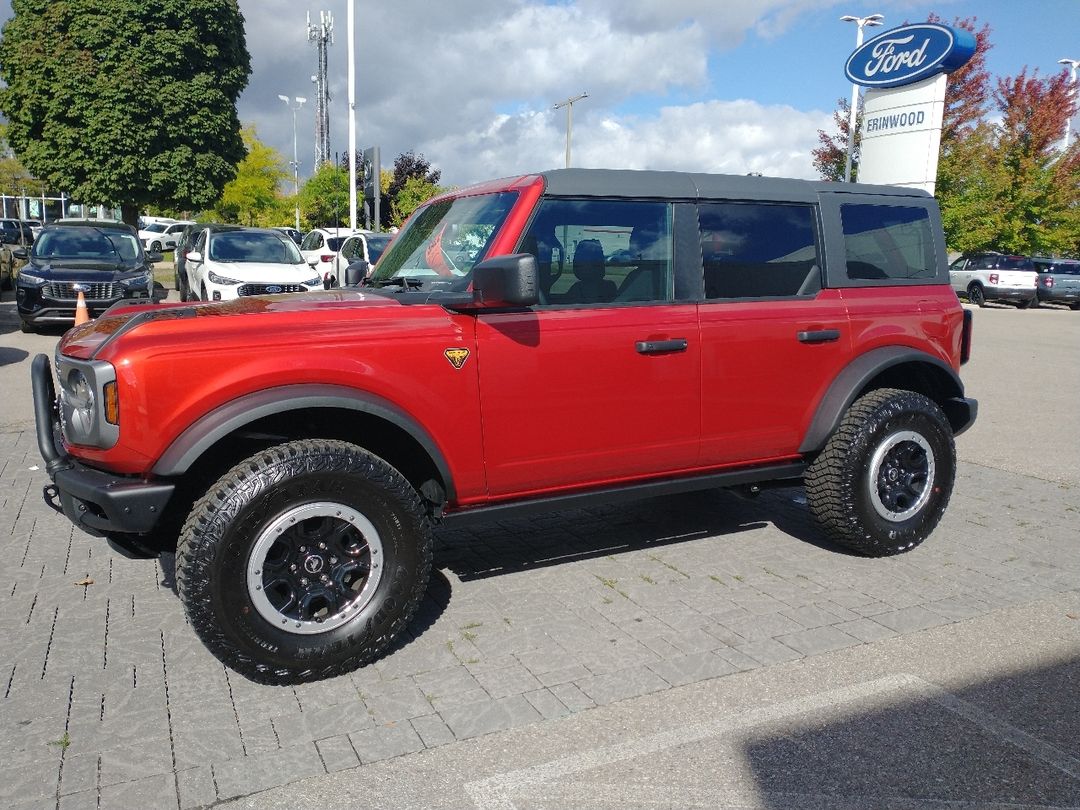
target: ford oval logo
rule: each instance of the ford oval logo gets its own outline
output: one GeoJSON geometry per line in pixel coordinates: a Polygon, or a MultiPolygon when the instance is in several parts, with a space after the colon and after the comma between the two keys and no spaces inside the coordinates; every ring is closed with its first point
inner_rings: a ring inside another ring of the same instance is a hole
{"type": "Polygon", "coordinates": [[[868,41],[851,54],[845,65],[845,73],[849,80],[864,87],[879,88],[896,87],[919,81],[939,73],[949,73],[965,64],[974,55],[976,44],[974,36],[969,32],[931,23],[924,23],[898,27],[885,32],[868,41]]]}
{"type": "Polygon", "coordinates": [[[265,289],[268,294],[278,293],[282,292],[282,287],[275,285],[268,285],[265,289]]]}

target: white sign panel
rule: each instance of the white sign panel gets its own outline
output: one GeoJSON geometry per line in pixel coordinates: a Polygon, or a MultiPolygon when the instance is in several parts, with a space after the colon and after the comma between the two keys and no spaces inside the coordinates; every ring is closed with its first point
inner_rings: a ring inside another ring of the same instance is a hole
{"type": "Polygon", "coordinates": [[[864,98],[858,178],[861,183],[887,184],[921,188],[933,193],[935,187],[947,77],[941,74],[917,83],[889,89],[872,89],[867,91],[864,98]]]}

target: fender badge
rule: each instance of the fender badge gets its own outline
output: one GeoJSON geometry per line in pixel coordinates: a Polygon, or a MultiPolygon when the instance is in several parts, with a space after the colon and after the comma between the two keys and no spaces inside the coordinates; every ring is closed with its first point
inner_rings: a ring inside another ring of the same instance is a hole
{"type": "Polygon", "coordinates": [[[449,348],[444,351],[444,354],[454,368],[459,370],[462,368],[470,353],[468,349],[462,348],[449,348]]]}

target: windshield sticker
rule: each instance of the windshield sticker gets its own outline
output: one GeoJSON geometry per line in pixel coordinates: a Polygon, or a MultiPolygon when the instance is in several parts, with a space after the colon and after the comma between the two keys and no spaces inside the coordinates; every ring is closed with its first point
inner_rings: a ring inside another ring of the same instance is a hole
{"type": "Polygon", "coordinates": [[[444,351],[444,354],[454,368],[459,370],[462,368],[470,353],[468,349],[462,348],[449,348],[444,351]]]}

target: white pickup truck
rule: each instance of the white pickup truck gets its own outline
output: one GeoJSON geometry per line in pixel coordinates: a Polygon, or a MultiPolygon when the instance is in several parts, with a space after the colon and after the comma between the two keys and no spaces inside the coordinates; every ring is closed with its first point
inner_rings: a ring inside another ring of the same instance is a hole
{"type": "Polygon", "coordinates": [[[951,264],[949,273],[952,288],[960,295],[966,296],[970,303],[983,307],[990,300],[1006,301],[1015,304],[1020,308],[1027,308],[1037,301],[1037,285],[1038,275],[1033,263],[1028,257],[993,253],[980,253],[961,257],[951,264]]]}

